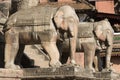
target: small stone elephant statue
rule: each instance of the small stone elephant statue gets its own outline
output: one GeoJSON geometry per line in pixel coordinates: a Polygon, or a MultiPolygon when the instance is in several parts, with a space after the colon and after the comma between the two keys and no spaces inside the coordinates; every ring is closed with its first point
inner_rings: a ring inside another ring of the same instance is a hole
{"type": "MultiPolygon", "coordinates": [[[[106,19],[96,22],[79,22],[78,33],[76,47],[77,52],[85,50],[84,51],[84,65],[85,69],[93,71],[95,71],[95,70],[93,66],[94,60],[96,58],[95,53],[97,49],[98,51],[98,47],[102,47],[101,46],[99,42],[99,40],[103,41],[107,48],[106,49],[106,64],[105,68],[108,69],[110,69],[110,64],[112,49],[113,44],[113,40],[114,32],[111,25],[110,26],[110,22],[106,19]]],[[[63,60],[61,61],[64,63],[66,62],[69,55],[68,54],[70,48],[69,47],[69,41],[70,40],[66,39],[62,46],[63,46],[62,49],[62,51],[60,52],[65,53],[62,55],[65,55],[63,60]],[[66,56],[67,56],[66,58],[65,56],[66,56]]],[[[97,63],[96,66],[97,68],[97,63]]],[[[99,54],[98,52],[97,54],[99,54]]]]}

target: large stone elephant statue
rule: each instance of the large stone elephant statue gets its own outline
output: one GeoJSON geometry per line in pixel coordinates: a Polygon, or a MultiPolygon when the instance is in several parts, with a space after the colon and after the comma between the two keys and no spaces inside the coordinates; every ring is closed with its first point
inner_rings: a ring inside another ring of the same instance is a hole
{"type": "Polygon", "coordinates": [[[57,67],[61,66],[61,64],[59,60],[60,55],[57,47],[56,44],[57,41],[61,41],[64,40],[63,34],[66,33],[68,34],[68,38],[70,39],[70,44],[71,50],[70,48],[71,59],[71,63],[75,63],[74,58],[75,58],[74,55],[76,47],[77,32],[79,20],[73,8],[67,5],[56,8],[54,8],[50,6],[39,6],[35,7],[25,10],[21,10],[11,15],[6,24],[6,27],[2,30],[5,34],[5,68],[15,69],[19,69],[20,67],[18,64],[20,63],[20,59],[22,55],[22,51],[24,50],[25,45],[36,44],[41,44],[42,47],[48,54],[50,58],[50,60],[49,65],[53,67],[57,67]]]}
{"type": "MultiPolygon", "coordinates": [[[[113,39],[113,32],[114,32],[111,25],[110,25],[109,21],[105,19],[106,20],[102,20],[97,22],[81,22],[79,23],[78,32],[78,36],[76,48],[77,52],[82,51],[84,51],[84,65],[85,69],[95,71],[94,66],[93,68],[94,59],[96,58],[95,53],[97,54],[100,54],[95,52],[99,52],[100,51],[95,51],[99,49],[98,47],[101,47],[99,42],[97,41],[99,40],[103,40],[101,41],[105,42],[106,48],[107,46],[106,53],[106,68],[110,68],[110,62],[112,49],[113,39]]],[[[69,49],[69,43],[68,39],[66,39],[62,46],[64,47],[62,47],[63,51],[61,52],[65,53],[68,53],[69,49]]],[[[65,54],[62,55],[65,55],[64,60],[61,61],[64,63],[66,62],[69,55],[65,54]]],[[[97,68],[97,63],[96,66],[97,68]]]]}

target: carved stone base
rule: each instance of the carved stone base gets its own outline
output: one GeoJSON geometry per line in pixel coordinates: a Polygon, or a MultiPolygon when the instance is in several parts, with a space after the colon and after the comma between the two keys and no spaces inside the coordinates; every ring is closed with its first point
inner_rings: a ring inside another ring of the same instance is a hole
{"type": "Polygon", "coordinates": [[[103,79],[114,80],[120,80],[120,74],[119,73],[111,72],[97,72],[93,73],[94,75],[94,77],[103,79]]]}
{"type": "Polygon", "coordinates": [[[49,80],[47,79],[52,80],[73,80],[77,78],[80,78],[78,79],[83,80],[83,78],[89,80],[91,79],[92,80],[94,79],[93,74],[89,71],[87,71],[82,68],[78,66],[62,66],[64,67],[56,68],[42,68],[28,69],[23,69],[24,74],[23,72],[24,77],[21,79],[25,80],[28,79],[32,80],[36,79],[34,80],[38,79],[43,80],[49,80]],[[33,78],[35,79],[32,79],[33,78]]]}
{"type": "Polygon", "coordinates": [[[119,80],[120,78],[120,74],[118,74],[114,72],[97,72],[93,73],[90,71],[84,69],[79,66],[62,66],[64,67],[56,68],[25,68],[21,70],[4,69],[0,69],[0,80],[119,80]]]}
{"type": "Polygon", "coordinates": [[[22,70],[18,70],[8,69],[0,69],[0,80],[21,80],[21,77],[23,77],[23,71],[22,70]]]}

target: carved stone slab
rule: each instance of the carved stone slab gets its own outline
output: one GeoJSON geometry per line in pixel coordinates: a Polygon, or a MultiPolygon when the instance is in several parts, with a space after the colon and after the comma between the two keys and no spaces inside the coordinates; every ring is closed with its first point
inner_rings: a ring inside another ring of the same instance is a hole
{"type": "Polygon", "coordinates": [[[36,78],[37,80],[37,78],[46,80],[47,79],[53,80],[54,79],[58,79],[63,80],[67,78],[71,78],[70,80],[74,80],[72,78],[78,78],[82,80],[84,78],[85,80],[85,78],[90,80],[91,79],[92,80],[96,77],[93,77],[92,73],[91,73],[88,71],[87,71],[80,67],[74,66],[66,66],[68,67],[64,66],[63,67],[57,68],[41,68],[29,69],[31,68],[27,69],[23,69],[23,73],[24,71],[23,76],[24,74],[23,80],[34,78],[36,78]]]}
{"type": "Polygon", "coordinates": [[[0,80],[21,80],[21,77],[23,77],[23,71],[22,70],[18,70],[8,69],[0,69],[0,80]]]}
{"type": "Polygon", "coordinates": [[[110,72],[112,71],[108,72],[96,72],[92,74],[94,74],[94,78],[95,77],[108,80],[120,80],[120,74],[115,72],[110,72]]]}
{"type": "Polygon", "coordinates": [[[78,32],[78,38],[90,38],[94,36],[93,31],[93,23],[89,22],[81,22],[79,23],[78,32]]]}
{"type": "Polygon", "coordinates": [[[55,8],[45,5],[47,6],[39,6],[35,7],[25,10],[18,11],[16,14],[13,15],[17,16],[16,19],[16,24],[15,24],[17,27],[22,26],[35,26],[35,25],[39,26],[50,25],[50,21],[52,17],[52,16],[55,12],[57,8],[55,8]]]}
{"type": "Polygon", "coordinates": [[[26,68],[19,70],[4,69],[0,69],[0,80],[119,80],[120,78],[120,74],[113,72],[97,72],[93,73],[80,67],[81,66],[61,66],[63,67],[55,68],[26,68]]]}

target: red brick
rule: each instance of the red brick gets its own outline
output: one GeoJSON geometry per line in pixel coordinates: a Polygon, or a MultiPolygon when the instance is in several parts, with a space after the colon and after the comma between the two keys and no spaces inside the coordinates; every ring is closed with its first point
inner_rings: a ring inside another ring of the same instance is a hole
{"type": "Polygon", "coordinates": [[[73,2],[73,0],[58,0],[58,2],[73,2]]]}
{"type": "Polygon", "coordinates": [[[116,72],[120,73],[120,56],[112,56],[111,61],[113,64],[112,68],[116,71],[114,72],[116,72]]]}
{"type": "Polygon", "coordinates": [[[49,1],[47,0],[40,0],[40,3],[47,3],[49,1]]]}
{"type": "MultiPolygon", "coordinates": [[[[75,53],[75,59],[76,63],[82,67],[84,67],[84,53],[82,52],[78,52],[80,53],[75,53]]],[[[71,63],[70,62],[70,59],[68,59],[67,64],[71,63]]]]}
{"type": "Polygon", "coordinates": [[[99,11],[97,12],[110,13],[114,14],[115,13],[114,8],[114,0],[100,0],[96,1],[96,5],[95,3],[96,9],[99,11]]]}

